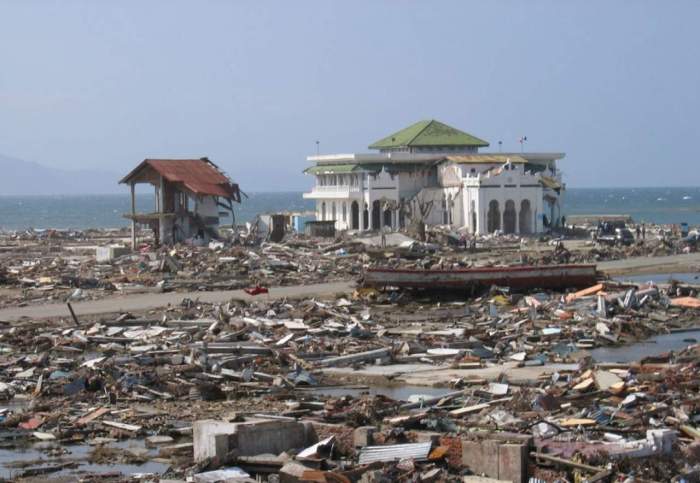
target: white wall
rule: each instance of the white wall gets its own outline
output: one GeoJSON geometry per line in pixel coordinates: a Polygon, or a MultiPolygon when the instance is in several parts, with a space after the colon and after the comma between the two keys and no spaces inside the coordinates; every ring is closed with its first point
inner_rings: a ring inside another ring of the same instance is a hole
{"type": "Polygon", "coordinates": [[[515,206],[515,232],[519,233],[522,201],[527,199],[530,203],[530,227],[534,234],[543,230],[541,216],[544,212],[543,191],[538,176],[525,171],[523,164],[509,164],[507,169],[500,165],[490,164],[466,164],[444,163],[437,168],[420,171],[405,171],[392,175],[384,169],[375,175],[366,175],[365,182],[360,184],[366,190],[334,195],[328,194],[334,198],[321,198],[316,200],[316,215],[319,220],[333,220],[333,203],[336,208],[336,230],[352,229],[352,213],[351,208],[353,200],[358,200],[360,214],[359,219],[362,230],[362,212],[366,202],[371,218],[372,202],[384,198],[397,201],[413,199],[417,194],[425,200],[433,200],[433,207],[425,222],[434,225],[444,225],[446,220],[443,200],[451,200],[447,218],[453,228],[484,234],[488,232],[487,226],[489,203],[493,200],[498,201],[500,229],[504,229],[503,213],[508,200],[512,200],[515,206]],[[476,213],[476,225],[472,220],[472,213],[476,213]],[[325,217],[322,212],[324,202],[326,206],[325,217]],[[473,167],[476,173],[470,172],[473,167]]]}
{"type": "Polygon", "coordinates": [[[492,201],[497,201],[500,215],[500,231],[504,230],[504,220],[503,215],[506,208],[506,203],[510,200],[514,202],[516,215],[515,220],[515,233],[519,233],[522,201],[527,199],[530,204],[529,225],[534,233],[541,231],[541,223],[537,220],[542,211],[543,202],[542,193],[542,187],[539,182],[539,177],[525,172],[523,165],[510,165],[509,169],[492,171],[489,175],[480,177],[479,199],[478,206],[479,212],[478,233],[483,234],[488,233],[488,211],[492,201]]]}

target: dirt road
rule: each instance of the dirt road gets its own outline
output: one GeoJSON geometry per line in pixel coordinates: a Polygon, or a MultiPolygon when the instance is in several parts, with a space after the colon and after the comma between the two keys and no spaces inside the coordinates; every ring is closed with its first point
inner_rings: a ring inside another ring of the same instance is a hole
{"type": "MultiPolygon", "coordinates": [[[[220,303],[233,299],[240,300],[251,300],[255,298],[240,290],[223,291],[127,295],[111,297],[100,300],[72,303],[77,316],[126,311],[140,311],[178,304],[185,298],[198,299],[203,302],[220,303]]],[[[700,270],[700,253],[657,257],[638,257],[621,260],[598,263],[598,269],[609,276],[674,272],[678,273],[700,270]]],[[[353,291],[354,281],[331,282],[333,283],[302,286],[272,287],[269,294],[257,296],[263,299],[296,298],[330,295],[353,291]]],[[[70,317],[67,307],[63,302],[43,305],[9,308],[0,310],[0,321],[16,320],[22,317],[37,318],[70,317]]]]}
{"type": "MultiPolygon", "coordinates": [[[[240,300],[295,298],[325,296],[352,291],[355,285],[353,281],[344,281],[313,285],[276,287],[270,288],[270,293],[253,297],[241,290],[237,290],[202,292],[175,292],[152,294],[142,294],[111,297],[99,300],[71,303],[77,316],[126,311],[142,311],[170,305],[180,304],[184,298],[197,299],[203,302],[222,303],[233,299],[240,300]]],[[[0,310],[0,320],[10,321],[25,317],[40,319],[58,317],[71,317],[65,303],[53,303],[44,305],[10,308],[0,310]]]]}
{"type": "Polygon", "coordinates": [[[656,273],[683,273],[700,271],[700,252],[695,253],[655,257],[638,257],[599,263],[597,269],[611,276],[618,275],[640,275],[656,273]]]}

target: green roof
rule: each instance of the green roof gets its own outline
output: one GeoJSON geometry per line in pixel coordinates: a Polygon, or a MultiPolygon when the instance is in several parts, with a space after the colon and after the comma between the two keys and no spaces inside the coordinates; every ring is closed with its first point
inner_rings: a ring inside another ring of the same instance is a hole
{"type": "Polygon", "coordinates": [[[369,146],[370,149],[383,149],[405,147],[421,147],[454,146],[487,147],[489,143],[472,135],[435,120],[424,120],[416,123],[384,138],[376,142],[369,146]]]}

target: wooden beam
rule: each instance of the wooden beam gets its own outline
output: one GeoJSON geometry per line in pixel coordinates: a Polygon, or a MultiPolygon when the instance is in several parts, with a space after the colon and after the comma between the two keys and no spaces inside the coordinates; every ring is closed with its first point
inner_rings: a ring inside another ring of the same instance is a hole
{"type": "Polygon", "coordinates": [[[132,250],[136,250],[137,241],[136,238],[136,222],[134,216],[136,212],[135,205],[135,184],[133,181],[130,183],[131,205],[131,212],[132,216],[131,225],[131,232],[132,250]]]}
{"type": "Polygon", "coordinates": [[[165,244],[165,219],[164,215],[165,211],[165,181],[163,176],[161,174],[160,178],[159,193],[159,210],[160,215],[159,220],[159,239],[161,244],[165,244]]]}
{"type": "Polygon", "coordinates": [[[601,473],[607,470],[604,468],[579,463],[569,460],[542,453],[534,452],[530,452],[530,456],[537,459],[540,459],[554,463],[594,473],[596,476],[601,473]]]}

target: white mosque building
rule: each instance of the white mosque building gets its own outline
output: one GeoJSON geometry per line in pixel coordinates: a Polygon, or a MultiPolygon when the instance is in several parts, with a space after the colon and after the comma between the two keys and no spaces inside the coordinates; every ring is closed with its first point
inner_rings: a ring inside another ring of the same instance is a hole
{"type": "Polygon", "coordinates": [[[385,229],[397,230],[405,226],[408,214],[421,206],[430,208],[423,218],[428,225],[445,225],[474,234],[492,233],[496,231],[526,235],[534,234],[560,224],[562,199],[565,188],[555,162],[565,157],[564,153],[483,153],[478,150],[489,146],[488,142],[435,120],[419,121],[370,145],[374,153],[336,154],[311,156],[306,159],[315,164],[304,172],[315,177],[316,184],[303,198],[316,200],[316,220],[334,220],[336,229],[362,231],[385,229]]]}

